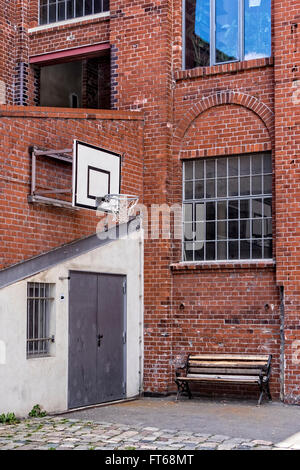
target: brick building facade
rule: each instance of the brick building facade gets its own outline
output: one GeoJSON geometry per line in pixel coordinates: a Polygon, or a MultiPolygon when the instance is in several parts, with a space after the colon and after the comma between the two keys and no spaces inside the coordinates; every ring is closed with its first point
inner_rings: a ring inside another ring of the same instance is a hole
{"type": "MultiPolygon", "coordinates": [[[[264,155],[272,155],[272,244],[265,240],[266,232],[261,232],[261,245],[250,239],[251,255],[241,256],[243,242],[240,228],[237,244],[240,256],[230,255],[235,246],[226,235],[227,256],[208,255],[208,240],[203,241],[206,255],[196,253],[196,240],[182,249],[182,241],[170,238],[146,238],[144,249],[144,392],[154,394],[174,391],[174,368],[189,350],[206,353],[269,353],[273,355],[271,389],[273,396],[289,403],[300,403],[299,253],[300,249],[299,220],[299,123],[300,105],[299,0],[271,1],[271,53],[209,63],[188,65],[187,8],[199,8],[200,2],[173,0],[134,1],[114,0],[102,4],[104,11],[95,10],[74,18],[61,16],[59,22],[39,14],[39,0],[8,1],[0,0],[0,112],[1,158],[0,162],[1,238],[0,264],[2,269],[95,232],[95,214],[85,210],[73,212],[61,208],[28,204],[27,199],[30,181],[30,161],[28,150],[30,146],[65,148],[74,137],[125,155],[122,192],[138,194],[145,205],[183,203],[183,162],[214,161],[236,157],[259,156],[264,166],[264,155]],[[82,74],[82,107],[91,106],[88,110],[41,106],[42,68],[81,60],[82,74]],[[98,110],[99,103],[110,109],[98,110]],[[97,74],[103,78],[97,86],[97,74]]],[[[269,2],[246,0],[247,7],[259,8],[269,2]]],[[[195,196],[185,199],[185,204],[197,204],[195,196]]],[[[218,236],[214,235],[213,251],[219,249],[218,236]]],[[[234,393],[234,389],[226,388],[226,393],[234,393]]]]}

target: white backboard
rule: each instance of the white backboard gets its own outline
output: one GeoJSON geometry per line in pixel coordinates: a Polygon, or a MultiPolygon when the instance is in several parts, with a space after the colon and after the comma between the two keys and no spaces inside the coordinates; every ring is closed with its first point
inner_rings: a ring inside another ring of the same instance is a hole
{"type": "Polygon", "coordinates": [[[73,206],[91,209],[97,209],[96,198],[103,197],[108,194],[120,194],[121,170],[121,155],[115,153],[99,147],[97,147],[74,139],[73,182],[73,206]]]}

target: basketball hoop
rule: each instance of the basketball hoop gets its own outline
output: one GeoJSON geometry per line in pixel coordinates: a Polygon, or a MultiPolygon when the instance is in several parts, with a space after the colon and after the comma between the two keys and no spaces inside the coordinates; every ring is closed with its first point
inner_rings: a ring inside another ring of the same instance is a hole
{"type": "Polygon", "coordinates": [[[108,194],[103,197],[97,197],[96,199],[97,209],[107,213],[111,213],[113,217],[113,222],[123,223],[128,222],[129,218],[133,213],[134,209],[138,202],[139,197],[135,195],[125,194],[108,194]]]}

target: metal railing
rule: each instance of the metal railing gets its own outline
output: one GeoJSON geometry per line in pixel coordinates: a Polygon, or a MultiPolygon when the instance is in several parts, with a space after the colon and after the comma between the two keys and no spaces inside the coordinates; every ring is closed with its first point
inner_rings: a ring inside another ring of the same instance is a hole
{"type": "Polygon", "coordinates": [[[109,11],[109,0],[39,0],[39,24],[44,25],[52,23],[81,17],[109,11]]]}

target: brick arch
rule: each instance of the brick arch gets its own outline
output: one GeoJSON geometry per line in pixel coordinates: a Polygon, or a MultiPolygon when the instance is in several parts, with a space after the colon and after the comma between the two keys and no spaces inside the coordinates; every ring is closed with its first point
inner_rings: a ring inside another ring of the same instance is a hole
{"type": "Polygon", "coordinates": [[[193,105],[180,121],[174,133],[174,145],[180,147],[180,143],[192,123],[196,118],[209,109],[220,105],[233,104],[247,108],[257,115],[261,120],[267,129],[271,138],[274,130],[274,122],[273,113],[269,107],[255,97],[247,94],[235,91],[223,91],[203,98],[198,102],[193,105]]]}

